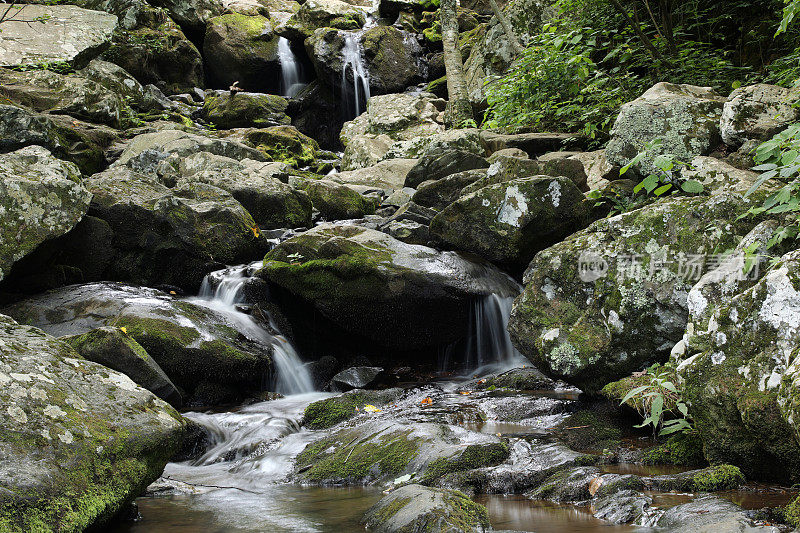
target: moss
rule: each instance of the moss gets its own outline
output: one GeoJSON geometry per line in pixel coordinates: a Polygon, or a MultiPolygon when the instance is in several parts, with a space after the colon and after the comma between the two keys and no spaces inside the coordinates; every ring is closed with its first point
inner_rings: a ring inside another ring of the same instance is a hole
{"type": "Polygon", "coordinates": [[[446,75],[442,77],[428,83],[425,90],[428,92],[432,93],[439,97],[443,98],[447,98],[448,94],[447,85],[447,80],[446,75]]]}
{"type": "Polygon", "coordinates": [[[700,466],[707,463],[703,454],[703,442],[697,430],[673,435],[668,438],[666,442],[648,450],[643,453],[639,461],[646,465],[700,466]]]}
{"type": "Polygon", "coordinates": [[[693,480],[695,491],[702,492],[709,492],[736,489],[746,481],[744,476],[738,467],[731,465],[718,465],[704,471],[694,476],[693,480]]]}
{"type": "Polygon", "coordinates": [[[474,531],[480,527],[486,529],[490,528],[490,523],[487,509],[483,506],[473,501],[460,491],[450,490],[444,498],[451,510],[456,512],[450,512],[447,516],[447,521],[453,525],[453,530],[458,531],[474,531]]]}
{"type": "Polygon", "coordinates": [[[784,508],[783,513],[785,519],[787,523],[796,528],[800,528],[800,496],[799,496],[784,508]]]}
{"type": "Polygon", "coordinates": [[[509,448],[506,442],[483,445],[468,445],[461,454],[450,458],[440,458],[429,464],[425,471],[422,482],[424,484],[430,484],[445,475],[457,472],[498,465],[509,457],[509,448]]]}
{"type": "Polygon", "coordinates": [[[617,448],[621,443],[622,431],[607,414],[584,409],[572,415],[558,426],[559,434],[570,448],[583,451],[598,451],[617,448]]]}
{"type": "Polygon", "coordinates": [[[397,498],[390,503],[379,510],[375,516],[375,520],[379,523],[386,523],[398,512],[409,503],[411,502],[411,498],[397,498]]]}
{"type": "Polygon", "coordinates": [[[394,400],[397,396],[391,391],[358,391],[344,394],[340,396],[329,398],[312,403],[305,409],[302,425],[312,429],[324,429],[346,420],[354,416],[357,410],[368,404],[379,406],[394,400]]]}
{"type": "Polygon", "coordinates": [[[251,39],[259,39],[263,34],[269,22],[267,18],[259,15],[253,16],[244,15],[239,13],[231,13],[212,18],[209,23],[229,26],[243,32],[251,39]]]}

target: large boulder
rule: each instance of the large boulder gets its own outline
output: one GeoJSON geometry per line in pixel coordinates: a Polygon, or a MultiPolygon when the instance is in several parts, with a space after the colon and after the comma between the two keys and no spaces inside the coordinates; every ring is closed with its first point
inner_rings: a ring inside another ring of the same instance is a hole
{"type": "Polygon", "coordinates": [[[162,100],[163,95],[155,91],[152,86],[146,88],[128,72],[118,65],[99,59],[94,59],[84,68],[77,72],[81,77],[98,84],[122,99],[125,104],[138,111],[144,112],[151,111],[159,111],[171,108],[173,104],[168,100],[162,100]]]}
{"type": "Polygon", "coordinates": [[[468,533],[482,533],[490,530],[489,517],[485,507],[470,500],[465,494],[454,490],[431,488],[415,484],[404,486],[391,492],[367,511],[364,521],[371,531],[383,533],[397,533],[409,531],[442,531],[468,533]]]}
{"type": "Polygon", "coordinates": [[[561,240],[589,224],[589,209],[585,198],[572,181],[565,178],[553,178],[541,176],[511,180],[505,183],[488,186],[459,199],[447,207],[433,219],[430,226],[431,234],[454,248],[471,252],[516,271],[522,271],[537,252],[561,240]]]}
{"type": "Polygon", "coordinates": [[[5,4],[0,4],[0,12],[9,13],[9,18],[3,22],[3,37],[0,41],[0,66],[38,65],[42,63],[69,62],[78,67],[82,67],[108,47],[113,33],[117,25],[117,18],[112,14],[83,9],[73,5],[53,5],[19,4],[15,7],[5,4]],[[28,22],[38,19],[42,22],[28,22]]]}
{"type": "Polygon", "coordinates": [[[736,218],[754,205],[753,200],[729,193],[707,198],[673,198],[633,211],[598,221],[560,243],[538,253],[525,272],[523,293],[516,301],[508,324],[513,343],[543,371],[575,385],[589,393],[598,391],[606,384],[654,362],[665,361],[674,345],[681,339],[689,316],[687,297],[697,273],[697,259],[732,248],[737,239],[749,231],[752,221],[736,218]]]}
{"type": "Polygon", "coordinates": [[[757,84],[738,88],[732,92],[724,106],[720,124],[721,136],[726,145],[737,148],[749,140],[765,141],[797,120],[799,114],[797,109],[794,105],[798,97],[796,92],[779,86],[762,84],[757,84]]]}
{"type": "Polygon", "coordinates": [[[219,91],[215,94],[206,96],[201,114],[203,119],[222,129],[249,127],[265,127],[290,124],[290,120],[286,113],[288,103],[286,99],[273,94],[219,91]]]}
{"type": "Polygon", "coordinates": [[[381,161],[395,141],[385,134],[376,135],[372,134],[356,135],[350,139],[342,158],[342,170],[346,171],[359,169],[374,165],[381,161]]]}
{"type": "Polygon", "coordinates": [[[360,185],[388,190],[397,190],[402,189],[405,185],[406,178],[411,169],[415,167],[418,161],[417,159],[393,159],[382,161],[374,165],[355,170],[347,171],[332,175],[329,178],[335,181],[351,185],[360,185]]]}
{"type": "Polygon", "coordinates": [[[0,398],[4,407],[0,423],[0,526],[3,531],[81,531],[109,520],[160,475],[170,458],[183,444],[185,423],[179,414],[167,404],[120,373],[81,358],[70,346],[33,327],[18,324],[7,316],[0,316],[0,398]]]}
{"type": "Polygon", "coordinates": [[[611,164],[624,166],[640,152],[644,150],[647,143],[659,139],[660,143],[648,151],[646,156],[633,169],[645,176],[656,169],[653,163],[657,155],[670,154],[680,161],[690,162],[694,157],[710,153],[721,141],[719,124],[725,100],[710,88],[661,82],[655,85],[634,101],[623,105],[611,132],[611,139],[606,147],[606,157],[611,164]]]}
{"type": "Polygon", "coordinates": [[[248,91],[275,93],[279,92],[281,70],[278,52],[278,36],[273,33],[270,20],[263,16],[248,16],[237,13],[231,13],[211,19],[205,30],[203,45],[208,73],[217,86],[228,86],[238,81],[241,88],[248,91]]]}
{"type": "MultiPolygon", "coordinates": [[[[798,425],[800,398],[797,392],[800,376],[798,369],[800,314],[800,252],[792,251],[781,257],[770,267],[765,260],[744,276],[744,256],[705,275],[689,294],[690,321],[680,347],[675,352],[681,362],[678,368],[683,380],[686,399],[691,402],[692,417],[701,436],[705,456],[713,463],[723,460],[740,466],[747,475],[792,483],[800,479],[800,429],[798,425]]],[[[740,253],[753,243],[763,250],[777,225],[770,225],[753,231],[738,249],[740,253]]]]}
{"type": "Polygon", "coordinates": [[[352,336],[368,339],[371,343],[397,350],[410,350],[450,343],[464,336],[468,325],[472,300],[494,293],[506,296],[517,294],[516,284],[499,271],[484,264],[472,263],[453,253],[441,252],[422,246],[405,244],[381,232],[356,226],[340,225],[321,225],[309,231],[280,244],[265,257],[264,266],[259,275],[289,295],[296,305],[298,299],[313,307],[325,318],[352,336]],[[435,321],[428,320],[430,316],[440,317],[435,321]]]}
{"type": "Polygon", "coordinates": [[[489,162],[481,156],[468,151],[442,149],[436,145],[427,149],[420,158],[418,162],[409,172],[406,177],[405,186],[415,188],[425,181],[438,180],[453,174],[470,170],[490,168],[489,162]]]}
{"type": "Polygon", "coordinates": [[[319,151],[319,145],[314,139],[302,133],[295,126],[282,125],[265,128],[244,130],[243,140],[244,143],[257,149],[265,155],[268,159],[285,163],[295,167],[306,167],[314,164],[319,151]]]}
{"type": "Polygon", "coordinates": [[[192,291],[198,288],[205,274],[223,264],[233,264],[246,262],[264,251],[266,243],[251,215],[226,191],[212,185],[197,182],[187,183],[174,189],[169,189],[152,178],[123,168],[114,168],[93,176],[85,184],[93,195],[90,214],[106,221],[114,232],[113,244],[116,250],[116,259],[107,272],[111,279],[127,280],[145,284],[172,284],[192,291]]]}
{"type": "Polygon", "coordinates": [[[119,128],[125,107],[125,103],[122,96],[89,79],[79,76],[66,76],[47,70],[24,72],[17,72],[6,69],[0,69],[0,94],[9,100],[38,112],[69,115],[80,119],[108,125],[119,128]]]}
{"type": "Polygon", "coordinates": [[[443,132],[445,128],[441,120],[440,116],[444,109],[446,102],[429,93],[406,93],[375,96],[368,101],[367,111],[352,121],[345,123],[340,135],[342,143],[347,146],[351,138],[357,135],[372,134],[376,135],[385,134],[395,140],[409,140],[443,132]]]}
{"type": "Polygon", "coordinates": [[[187,405],[206,405],[224,401],[234,401],[261,390],[265,377],[269,374],[271,347],[252,340],[235,328],[239,325],[225,315],[191,301],[182,301],[158,290],[107,282],[71,286],[44,293],[7,307],[3,310],[21,323],[34,325],[55,336],[83,335],[101,327],[125,328],[124,334],[137,342],[181,391],[187,405]]]}
{"type": "Polygon", "coordinates": [[[305,0],[299,10],[278,30],[281,34],[292,40],[301,40],[312,36],[318,28],[332,28],[344,30],[355,30],[361,27],[365,21],[365,10],[354,2],[350,3],[340,0],[305,0]]]}
{"type": "Polygon", "coordinates": [[[8,275],[13,264],[31,252],[43,242],[65,234],[74,227],[87,211],[92,196],[81,183],[80,172],[75,165],[55,158],[44,148],[32,146],[8,154],[0,155],[0,209],[0,281],[8,275]]]}
{"type": "Polygon", "coordinates": [[[417,204],[437,210],[441,210],[457,200],[462,196],[462,190],[466,187],[486,177],[486,169],[475,169],[453,174],[439,180],[423,182],[413,194],[412,200],[417,204]]]}
{"type": "Polygon", "coordinates": [[[318,210],[323,218],[327,221],[362,218],[368,214],[373,214],[375,210],[375,205],[360,194],[345,185],[328,180],[310,180],[305,187],[314,208],[318,210]]]}
{"type": "Polygon", "coordinates": [[[206,183],[227,191],[244,206],[261,229],[292,228],[310,226],[311,218],[311,201],[306,193],[294,189],[280,180],[286,175],[287,167],[281,163],[266,163],[245,159],[241,161],[207,152],[199,152],[187,157],[171,156],[159,167],[161,180],[179,186],[191,183],[206,183]]]}
{"type": "Polygon", "coordinates": [[[182,27],[185,27],[195,32],[202,32],[206,26],[213,18],[225,12],[227,7],[227,2],[219,0],[154,0],[152,4],[163,8],[169,13],[170,17],[182,27]]]}

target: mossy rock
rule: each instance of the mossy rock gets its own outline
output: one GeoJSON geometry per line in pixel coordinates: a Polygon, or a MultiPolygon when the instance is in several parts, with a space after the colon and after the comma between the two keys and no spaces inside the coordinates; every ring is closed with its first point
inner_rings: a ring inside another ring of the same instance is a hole
{"type": "Polygon", "coordinates": [[[252,127],[264,128],[279,125],[288,125],[291,119],[285,114],[289,103],[284,97],[270,94],[242,92],[232,93],[224,91],[219,91],[215,94],[206,96],[201,113],[202,118],[206,121],[214,124],[217,128],[224,129],[252,127]]]}
{"type": "Polygon", "coordinates": [[[296,168],[311,166],[315,163],[319,146],[315,140],[300,132],[292,126],[275,126],[268,128],[251,130],[245,134],[245,143],[257,149],[265,155],[268,160],[285,163],[296,168]]]}
{"type": "Polygon", "coordinates": [[[598,406],[591,410],[582,410],[572,415],[558,425],[557,432],[566,444],[574,450],[597,453],[618,448],[624,435],[621,422],[611,409],[598,406]]]}
{"type": "Polygon", "coordinates": [[[459,472],[498,465],[508,458],[510,451],[507,443],[501,442],[484,445],[468,445],[461,454],[450,458],[440,458],[429,464],[422,479],[422,484],[431,484],[441,477],[459,472]]]}
{"type": "Polygon", "coordinates": [[[643,452],[639,460],[646,465],[701,466],[708,463],[703,454],[703,443],[698,431],[692,431],[679,433],[671,436],[664,442],[643,452]]]}
{"type": "Polygon", "coordinates": [[[324,219],[330,221],[362,218],[366,215],[375,213],[375,202],[371,201],[349,187],[329,180],[316,180],[307,182],[304,190],[308,193],[314,208],[318,210],[324,219]]]}
{"type": "Polygon", "coordinates": [[[392,389],[384,391],[374,391],[358,390],[350,391],[338,396],[311,403],[305,408],[302,425],[314,430],[325,429],[351,418],[366,405],[382,406],[398,399],[401,393],[401,389],[392,389]]]}

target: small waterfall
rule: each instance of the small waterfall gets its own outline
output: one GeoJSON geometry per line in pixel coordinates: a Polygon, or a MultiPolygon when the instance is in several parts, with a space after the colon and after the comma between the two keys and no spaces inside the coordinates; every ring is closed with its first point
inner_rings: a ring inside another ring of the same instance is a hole
{"type": "MultiPolygon", "coordinates": [[[[232,321],[238,331],[252,341],[272,347],[272,359],[274,367],[274,377],[273,390],[285,395],[305,393],[314,391],[312,379],[303,363],[289,340],[280,334],[272,335],[249,315],[240,311],[236,306],[245,302],[243,288],[250,275],[262,265],[260,261],[252,264],[234,267],[210,273],[203,280],[198,297],[192,301],[224,314],[232,321]]],[[[279,331],[276,325],[269,316],[271,330],[279,331]]]]}
{"type": "Polygon", "coordinates": [[[370,89],[368,73],[363,63],[361,47],[359,34],[348,32],[344,32],[345,45],[342,52],[343,56],[342,83],[341,90],[344,97],[352,96],[353,107],[347,106],[349,110],[354,112],[354,116],[359,116],[363,112],[362,101],[366,103],[370,97],[370,89]],[[348,68],[352,74],[352,87],[348,79],[348,68]]]}
{"type": "Polygon", "coordinates": [[[300,66],[295,55],[292,50],[288,38],[280,37],[278,43],[278,55],[281,68],[281,95],[290,98],[296,96],[305,85],[300,80],[300,66]]]}

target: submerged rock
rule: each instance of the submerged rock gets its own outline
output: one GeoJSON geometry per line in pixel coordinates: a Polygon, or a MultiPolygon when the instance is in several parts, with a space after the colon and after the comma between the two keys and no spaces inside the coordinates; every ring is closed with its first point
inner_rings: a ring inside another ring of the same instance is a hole
{"type": "Polygon", "coordinates": [[[125,333],[141,345],[173,382],[186,392],[186,404],[205,405],[238,399],[253,391],[259,391],[270,367],[270,347],[245,338],[225,316],[202,306],[178,300],[158,290],[111,283],[95,283],[67,287],[46,293],[6,307],[3,311],[21,322],[37,326],[55,336],[81,335],[103,326],[125,327],[125,333]]]}
{"type": "Polygon", "coordinates": [[[44,241],[64,235],[74,227],[88,210],[91,195],[81,183],[80,172],[75,165],[55,158],[45,149],[35,145],[0,156],[0,229],[0,281],[8,275],[13,264],[31,252],[44,241]]]}
{"type": "Polygon", "coordinates": [[[4,531],[81,531],[109,520],[160,475],[169,459],[182,445],[185,422],[175,410],[122,374],[81,358],[70,346],[33,327],[20,325],[0,314],[0,400],[4,406],[0,420],[0,528],[4,531]]]}
{"type": "Polygon", "coordinates": [[[404,486],[391,492],[371,508],[364,517],[364,522],[371,531],[389,533],[415,531],[432,531],[452,533],[480,533],[491,530],[486,508],[472,501],[464,494],[454,490],[430,488],[415,484],[404,486]]]}
{"type": "Polygon", "coordinates": [[[516,284],[501,272],[485,264],[472,263],[453,253],[439,252],[426,247],[406,244],[378,231],[356,226],[323,224],[280,244],[265,257],[264,266],[258,275],[286,291],[297,306],[297,298],[310,305],[329,321],[350,334],[387,348],[409,350],[446,344],[463,337],[469,322],[471,301],[496,292],[503,297],[516,294],[516,284]]]}

